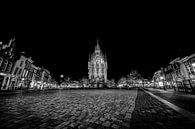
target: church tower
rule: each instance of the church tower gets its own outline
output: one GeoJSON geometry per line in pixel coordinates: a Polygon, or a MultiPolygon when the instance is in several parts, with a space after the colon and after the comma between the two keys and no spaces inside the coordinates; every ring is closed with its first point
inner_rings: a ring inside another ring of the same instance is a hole
{"type": "Polygon", "coordinates": [[[93,52],[90,56],[89,54],[88,69],[89,80],[90,82],[93,86],[94,87],[102,87],[107,81],[107,62],[106,58],[103,54],[101,50],[99,45],[99,41],[97,39],[97,45],[96,45],[94,53],[93,52]]]}

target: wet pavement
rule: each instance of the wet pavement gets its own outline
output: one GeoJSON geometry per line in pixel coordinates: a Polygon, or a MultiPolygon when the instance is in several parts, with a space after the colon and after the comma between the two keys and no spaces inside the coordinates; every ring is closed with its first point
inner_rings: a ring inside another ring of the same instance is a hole
{"type": "Polygon", "coordinates": [[[152,129],[189,129],[195,127],[193,122],[183,116],[156,99],[151,96],[145,92],[141,90],[132,89],[130,90],[61,90],[40,92],[30,93],[19,93],[11,95],[0,96],[0,128],[18,129],[16,128],[25,129],[64,129],[68,128],[91,129],[107,129],[111,128],[116,129],[125,129],[129,128],[134,129],[141,129],[145,128],[152,129]]]}

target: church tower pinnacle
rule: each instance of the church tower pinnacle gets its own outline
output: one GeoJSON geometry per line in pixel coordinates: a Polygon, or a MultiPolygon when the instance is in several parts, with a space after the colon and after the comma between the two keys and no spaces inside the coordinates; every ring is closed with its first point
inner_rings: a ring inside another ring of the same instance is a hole
{"type": "Polygon", "coordinates": [[[107,82],[107,62],[106,58],[102,52],[100,48],[99,41],[97,38],[97,45],[95,47],[95,52],[91,54],[88,64],[88,70],[89,70],[88,72],[89,76],[90,84],[94,85],[94,87],[97,87],[98,84],[98,87],[103,87],[101,86],[107,82]]]}
{"type": "Polygon", "coordinates": [[[100,51],[99,40],[98,38],[97,40],[97,44],[95,48],[95,53],[100,53],[101,49],[100,51]]]}

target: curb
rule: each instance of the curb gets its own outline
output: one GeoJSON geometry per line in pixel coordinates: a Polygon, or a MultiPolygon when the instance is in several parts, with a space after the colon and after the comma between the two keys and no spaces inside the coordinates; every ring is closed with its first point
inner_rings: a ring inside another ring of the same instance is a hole
{"type": "Polygon", "coordinates": [[[148,91],[142,90],[145,92],[149,94],[150,95],[163,103],[176,111],[189,119],[194,122],[195,122],[195,114],[188,111],[173,104],[164,99],[163,99],[160,97],[159,97],[148,91]]]}

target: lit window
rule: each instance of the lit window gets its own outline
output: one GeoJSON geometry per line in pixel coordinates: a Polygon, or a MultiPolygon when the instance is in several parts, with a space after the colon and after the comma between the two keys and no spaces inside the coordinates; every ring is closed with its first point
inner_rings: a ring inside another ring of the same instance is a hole
{"type": "Polygon", "coordinates": [[[192,66],[195,67],[195,63],[192,63],[192,66]]]}

